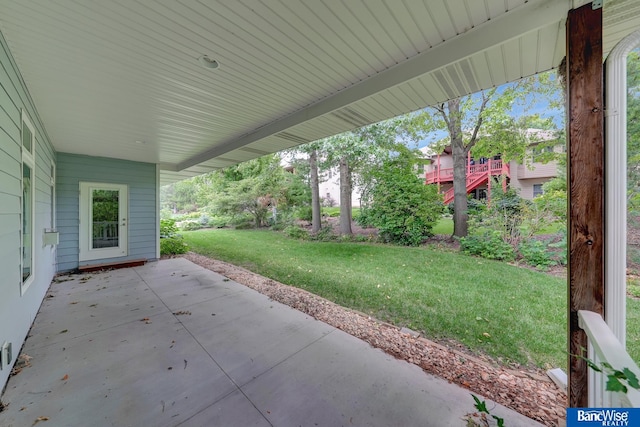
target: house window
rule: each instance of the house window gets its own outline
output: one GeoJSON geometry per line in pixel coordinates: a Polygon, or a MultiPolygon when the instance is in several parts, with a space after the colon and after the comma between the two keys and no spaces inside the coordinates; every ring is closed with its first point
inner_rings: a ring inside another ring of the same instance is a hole
{"type": "Polygon", "coordinates": [[[544,193],[542,184],[534,184],[533,187],[533,196],[534,198],[543,194],[544,193]]]}
{"type": "Polygon", "coordinates": [[[34,128],[29,119],[24,109],[22,115],[21,141],[22,175],[22,215],[21,250],[22,254],[21,261],[21,295],[25,292],[34,279],[34,249],[35,247],[34,232],[35,181],[35,135],[34,128]]]}
{"type": "Polygon", "coordinates": [[[546,146],[542,147],[537,147],[533,148],[532,153],[532,162],[540,162],[544,160],[549,160],[548,156],[545,156],[546,153],[552,153],[555,149],[551,146],[546,146]],[[544,158],[547,157],[546,159],[544,158]]]}

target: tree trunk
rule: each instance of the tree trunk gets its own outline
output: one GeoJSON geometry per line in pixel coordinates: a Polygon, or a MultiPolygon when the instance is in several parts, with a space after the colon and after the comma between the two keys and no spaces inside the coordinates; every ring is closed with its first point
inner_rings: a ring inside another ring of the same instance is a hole
{"type": "Polygon", "coordinates": [[[340,235],[351,235],[352,233],[351,223],[352,219],[352,196],[351,173],[349,165],[346,158],[342,157],[339,162],[340,176],[340,235]]]}
{"type": "Polygon", "coordinates": [[[468,151],[464,145],[460,115],[460,109],[459,100],[448,101],[449,119],[449,131],[451,138],[451,143],[453,163],[454,168],[453,175],[454,199],[454,213],[453,217],[454,223],[454,231],[453,235],[457,237],[465,237],[468,233],[467,193],[466,189],[467,171],[467,155],[468,151]]]}
{"type": "Polygon", "coordinates": [[[310,175],[312,203],[312,233],[317,233],[321,228],[321,209],[320,205],[319,182],[318,174],[317,155],[317,151],[313,149],[309,155],[310,175]]]}

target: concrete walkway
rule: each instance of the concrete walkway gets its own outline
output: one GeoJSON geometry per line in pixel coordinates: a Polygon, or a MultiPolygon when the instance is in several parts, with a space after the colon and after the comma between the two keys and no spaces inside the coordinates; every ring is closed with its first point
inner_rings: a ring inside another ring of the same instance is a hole
{"type": "MultiPolygon", "coordinates": [[[[38,427],[69,426],[380,426],[465,426],[464,415],[474,410],[470,392],[425,373],[418,367],[398,360],[341,331],[183,259],[171,259],[134,268],[64,277],[68,281],[53,283],[23,350],[30,358],[30,365],[10,379],[1,401],[9,406],[0,415],[0,425],[10,427],[32,426],[40,416],[49,419],[38,423],[38,427]]],[[[540,425],[499,405],[493,412],[503,417],[509,427],[540,425]]]]}

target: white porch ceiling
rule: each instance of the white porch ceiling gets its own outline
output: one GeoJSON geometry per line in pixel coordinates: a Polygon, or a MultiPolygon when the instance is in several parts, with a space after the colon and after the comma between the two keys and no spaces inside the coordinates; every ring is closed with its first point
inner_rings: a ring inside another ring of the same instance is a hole
{"type": "MultiPolygon", "coordinates": [[[[0,0],[0,27],[25,80],[56,151],[159,163],[163,184],[247,160],[547,70],[558,65],[565,53],[565,22],[572,0],[218,0],[97,1],[67,0],[0,0]],[[197,60],[203,54],[219,61],[219,69],[204,69],[197,60]]],[[[609,51],[620,38],[640,25],[640,0],[605,0],[605,50],[609,51]]]]}

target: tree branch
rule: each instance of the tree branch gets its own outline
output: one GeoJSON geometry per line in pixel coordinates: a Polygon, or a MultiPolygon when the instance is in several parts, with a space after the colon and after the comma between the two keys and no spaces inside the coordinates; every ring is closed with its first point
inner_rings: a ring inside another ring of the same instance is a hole
{"type": "Polygon", "coordinates": [[[482,113],[483,113],[490,99],[492,94],[496,92],[493,90],[490,95],[487,95],[485,91],[482,91],[482,102],[478,114],[478,118],[471,137],[468,144],[465,146],[466,152],[469,152],[473,146],[477,143],[478,134],[483,122],[483,117],[482,113]]]}

